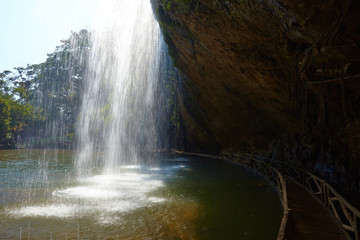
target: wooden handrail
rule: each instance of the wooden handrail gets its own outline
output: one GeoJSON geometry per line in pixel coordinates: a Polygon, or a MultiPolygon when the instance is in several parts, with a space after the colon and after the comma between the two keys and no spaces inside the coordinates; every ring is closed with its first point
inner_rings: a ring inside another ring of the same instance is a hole
{"type": "Polygon", "coordinates": [[[305,176],[308,176],[306,183],[303,186],[320,200],[325,206],[329,208],[341,225],[347,234],[350,239],[359,240],[359,228],[358,223],[360,219],[360,211],[354,207],[347,201],[329,184],[324,180],[312,174],[307,171],[303,170],[305,176]],[[312,189],[311,185],[311,181],[315,183],[319,191],[312,189]]]}
{"type": "Polygon", "coordinates": [[[281,170],[283,175],[290,178],[302,186],[311,193],[311,195],[319,200],[331,211],[342,227],[348,239],[356,240],[360,240],[360,228],[359,224],[360,220],[360,211],[343,198],[332,186],[323,179],[301,168],[295,167],[289,163],[278,161],[275,162],[271,159],[261,156],[262,157],[252,154],[227,154],[231,156],[244,157],[257,161],[262,161],[275,167],[276,168],[281,170]]]}
{"type": "MultiPolygon", "coordinates": [[[[275,188],[278,193],[281,202],[283,207],[283,215],[278,234],[277,240],[283,240],[285,237],[285,232],[288,222],[289,215],[291,210],[288,206],[286,179],[284,177],[279,171],[263,161],[259,161],[254,159],[251,161],[246,161],[249,159],[244,159],[239,156],[235,156],[238,157],[236,163],[240,164],[254,171],[258,174],[260,174],[275,188]]],[[[193,153],[174,150],[172,153],[175,154],[184,155],[197,156],[216,159],[227,160],[235,160],[228,155],[224,154],[221,156],[197,153],[193,153]]]]}
{"type": "Polygon", "coordinates": [[[229,154],[222,154],[222,158],[229,161],[234,160],[238,163],[246,167],[249,167],[257,173],[260,174],[273,184],[279,195],[283,208],[283,215],[278,233],[277,240],[282,240],[285,238],[285,234],[291,209],[289,208],[288,204],[287,189],[286,180],[284,176],[276,169],[269,164],[267,162],[255,159],[251,156],[244,156],[229,154]]]}
{"type": "Polygon", "coordinates": [[[348,239],[355,240],[360,240],[360,211],[343,198],[332,186],[323,179],[301,168],[295,167],[289,163],[278,161],[274,161],[267,157],[244,153],[240,154],[228,153],[224,153],[220,156],[206,154],[175,151],[175,153],[180,154],[205,157],[226,160],[230,160],[248,167],[261,174],[273,184],[277,190],[282,201],[284,212],[277,240],[283,239],[290,209],[288,208],[287,197],[286,181],[285,177],[290,178],[301,185],[331,211],[343,229],[348,239]]]}

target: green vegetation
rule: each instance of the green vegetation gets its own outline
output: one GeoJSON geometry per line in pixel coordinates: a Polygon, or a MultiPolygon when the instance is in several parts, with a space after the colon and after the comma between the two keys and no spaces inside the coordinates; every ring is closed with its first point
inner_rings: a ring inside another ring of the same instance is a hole
{"type": "Polygon", "coordinates": [[[177,98],[177,90],[179,86],[179,75],[176,70],[170,70],[172,71],[168,71],[167,75],[166,84],[166,89],[168,93],[168,95],[166,99],[166,107],[169,113],[168,115],[169,117],[170,128],[175,128],[176,131],[180,130],[179,129],[179,112],[177,98]]]}
{"type": "Polygon", "coordinates": [[[21,132],[28,126],[32,125],[37,121],[42,121],[44,118],[42,109],[37,109],[31,104],[32,96],[30,92],[32,91],[31,77],[33,73],[29,69],[21,68],[15,68],[16,72],[6,71],[0,74],[0,147],[4,147],[6,148],[13,147],[16,140],[21,132]]]}
{"type": "MultiPolygon", "coordinates": [[[[70,146],[76,138],[76,128],[79,118],[81,97],[84,89],[83,80],[86,76],[86,69],[91,48],[89,32],[85,30],[75,32],[67,39],[61,41],[61,45],[56,47],[55,51],[49,55],[44,63],[29,65],[25,68],[19,67],[13,70],[0,73],[0,148],[29,147],[57,147],[70,146]]],[[[166,108],[164,119],[166,126],[158,126],[160,132],[165,128],[170,135],[177,135],[179,130],[179,111],[177,102],[178,74],[168,60],[162,78],[161,92],[165,94],[158,108],[166,108]]],[[[113,117],[111,113],[109,100],[104,100],[101,112],[104,124],[109,124],[113,117]]],[[[131,102],[128,110],[132,112],[133,108],[131,102]]]]}
{"type": "Polygon", "coordinates": [[[162,4],[167,12],[168,11],[175,7],[177,11],[183,13],[181,14],[188,13],[191,11],[196,9],[199,3],[198,1],[188,0],[163,0],[162,3],[162,4]]]}
{"type": "Polygon", "coordinates": [[[84,29],[79,32],[73,32],[69,38],[61,41],[61,45],[57,47],[54,53],[49,54],[45,62],[40,64],[29,65],[25,68],[19,67],[14,69],[15,71],[5,71],[0,74],[0,147],[5,148],[14,147],[17,141],[23,141],[28,138],[41,138],[74,136],[74,127],[77,117],[82,80],[85,74],[85,68],[90,48],[89,41],[90,33],[84,29]]]}

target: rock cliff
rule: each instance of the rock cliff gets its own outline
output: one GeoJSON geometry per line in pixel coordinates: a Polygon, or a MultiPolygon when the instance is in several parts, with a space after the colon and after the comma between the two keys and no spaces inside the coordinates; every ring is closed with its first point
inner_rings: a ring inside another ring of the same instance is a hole
{"type": "Polygon", "coordinates": [[[186,150],[210,152],[234,151],[259,151],[292,159],[303,165],[308,165],[314,168],[318,165],[344,172],[348,172],[352,183],[359,184],[360,162],[360,18],[360,2],[356,0],[333,1],[317,0],[173,0],[151,0],[175,66],[185,75],[178,93],[186,150]]]}

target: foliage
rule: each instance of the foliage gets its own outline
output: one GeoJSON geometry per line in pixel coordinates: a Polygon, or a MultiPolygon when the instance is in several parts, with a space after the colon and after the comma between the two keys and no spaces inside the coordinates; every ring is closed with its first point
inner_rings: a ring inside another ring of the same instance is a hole
{"type": "Polygon", "coordinates": [[[48,54],[48,58],[44,63],[37,65],[33,65],[33,69],[38,72],[37,76],[33,79],[36,86],[33,93],[34,97],[34,105],[44,109],[46,116],[46,121],[42,129],[39,129],[42,137],[52,135],[62,136],[74,131],[73,127],[76,122],[82,87],[82,80],[85,74],[86,63],[90,49],[89,39],[90,35],[85,29],[77,33],[72,33],[69,39],[61,41],[62,45],[57,47],[54,53],[48,54]]]}
{"type": "Polygon", "coordinates": [[[179,111],[177,107],[178,106],[177,99],[177,92],[179,81],[179,75],[176,70],[173,70],[168,72],[166,88],[168,93],[168,96],[166,100],[166,107],[169,112],[170,121],[170,125],[171,127],[175,127],[177,130],[179,127],[179,111]]]}
{"type": "Polygon", "coordinates": [[[35,121],[42,119],[41,110],[36,111],[34,107],[29,102],[29,89],[31,85],[27,79],[23,77],[24,68],[17,68],[18,74],[13,74],[12,72],[8,71],[1,73],[0,78],[1,85],[0,86],[0,114],[1,112],[0,120],[0,146],[7,147],[11,147],[20,132],[29,124],[35,121]]]}
{"type": "MultiPolygon", "coordinates": [[[[89,32],[84,29],[79,32],[73,32],[69,38],[61,41],[61,45],[56,47],[55,51],[48,55],[45,62],[16,68],[12,71],[3,71],[0,75],[0,147],[7,148],[17,145],[34,147],[55,146],[60,142],[68,144],[76,139],[75,129],[79,120],[80,106],[80,96],[82,96],[83,82],[87,71],[86,66],[91,49],[89,32]]],[[[159,124],[157,131],[165,130],[172,136],[177,135],[179,130],[179,108],[177,102],[177,93],[179,74],[172,66],[170,59],[166,59],[167,64],[162,72],[162,85],[158,90],[165,94],[164,98],[160,97],[158,108],[165,108],[166,116],[158,116],[158,120],[166,125],[159,124]]],[[[105,103],[100,113],[105,124],[110,124],[112,120],[111,107],[109,103],[105,103]]],[[[129,111],[131,111],[133,103],[129,102],[129,111]]]]}
{"type": "Polygon", "coordinates": [[[85,74],[85,69],[86,63],[90,49],[90,33],[86,30],[82,30],[78,32],[73,32],[69,38],[61,41],[61,45],[56,47],[55,51],[47,56],[45,63],[29,65],[25,68],[21,67],[14,68],[14,72],[8,70],[0,73],[0,146],[5,147],[9,147],[13,145],[18,138],[24,138],[32,136],[43,137],[73,135],[73,126],[76,120],[78,111],[80,91],[83,78],[85,74]]]}

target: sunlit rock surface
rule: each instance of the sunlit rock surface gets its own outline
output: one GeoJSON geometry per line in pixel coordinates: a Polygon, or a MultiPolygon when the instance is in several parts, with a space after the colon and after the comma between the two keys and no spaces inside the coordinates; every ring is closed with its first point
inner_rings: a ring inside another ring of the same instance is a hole
{"type": "Polygon", "coordinates": [[[283,0],[275,1],[265,0],[261,1],[186,0],[151,0],[169,47],[169,51],[175,64],[185,76],[179,95],[182,118],[184,126],[183,130],[186,150],[211,152],[268,150],[270,146],[288,145],[288,152],[293,151],[295,155],[310,162],[322,161],[333,167],[340,163],[339,169],[350,172],[355,179],[359,174],[359,163],[355,159],[359,155],[360,129],[359,112],[360,74],[360,17],[360,2],[355,0],[341,1],[291,1],[283,0]],[[307,148],[308,155],[302,157],[300,153],[307,148]]]}

